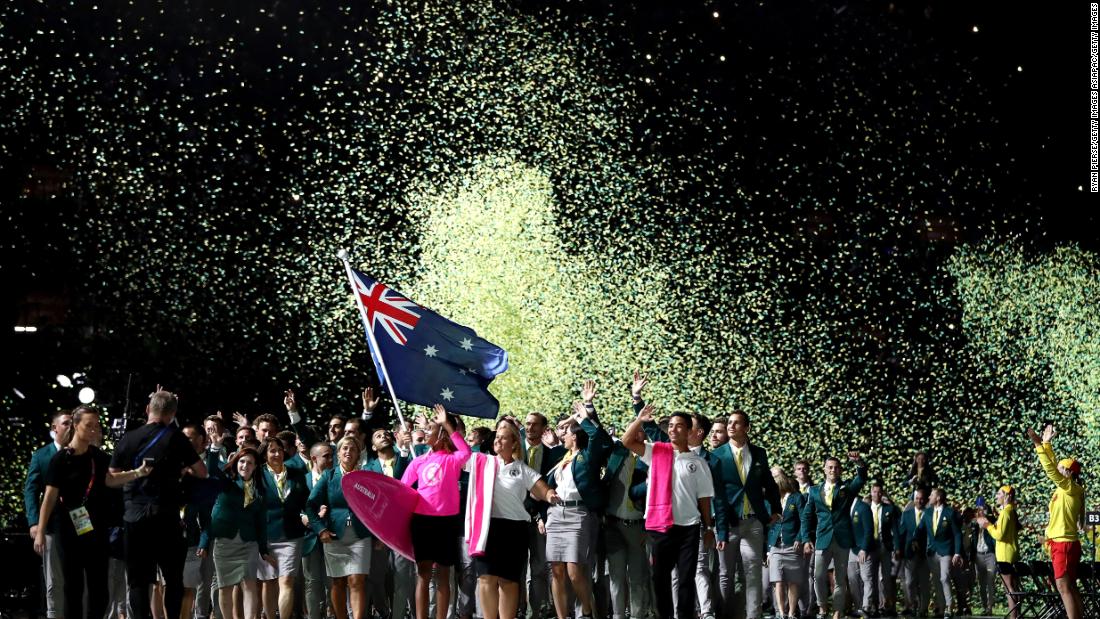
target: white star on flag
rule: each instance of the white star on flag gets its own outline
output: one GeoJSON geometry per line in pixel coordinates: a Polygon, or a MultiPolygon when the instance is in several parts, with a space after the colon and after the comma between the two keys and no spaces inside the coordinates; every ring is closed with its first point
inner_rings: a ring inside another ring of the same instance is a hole
{"type": "Polygon", "coordinates": [[[460,375],[465,375],[468,373],[466,369],[465,368],[461,368],[457,371],[459,371],[460,375]]]}
{"type": "Polygon", "coordinates": [[[452,390],[448,388],[444,388],[441,392],[441,396],[444,400],[449,401],[453,400],[454,395],[452,390]]]}
{"type": "Polygon", "coordinates": [[[435,357],[438,350],[434,345],[428,345],[424,350],[425,355],[429,357],[435,357]]]}
{"type": "Polygon", "coordinates": [[[468,338],[464,338],[460,343],[461,348],[467,351],[472,350],[472,341],[468,338]]]}

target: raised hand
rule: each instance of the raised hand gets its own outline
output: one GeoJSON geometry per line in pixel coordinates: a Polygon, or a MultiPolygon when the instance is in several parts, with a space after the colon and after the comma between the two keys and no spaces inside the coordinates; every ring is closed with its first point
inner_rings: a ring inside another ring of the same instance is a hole
{"type": "Polygon", "coordinates": [[[579,423],[584,419],[588,418],[588,412],[586,408],[583,403],[579,401],[574,401],[572,408],[574,414],[572,418],[579,423]]]}
{"type": "Polygon", "coordinates": [[[1044,429],[1042,435],[1042,443],[1050,443],[1056,435],[1055,429],[1053,424],[1048,424],[1044,429]]]}
{"type": "Polygon", "coordinates": [[[1027,435],[1032,441],[1035,445],[1040,446],[1043,444],[1043,441],[1035,430],[1031,428],[1027,428],[1027,435]]]}
{"type": "Polygon", "coordinates": [[[433,408],[435,415],[434,421],[438,424],[442,426],[448,426],[447,412],[445,408],[440,404],[435,404],[433,408]]]}
{"type": "Polygon", "coordinates": [[[655,407],[651,404],[647,404],[639,411],[638,418],[647,423],[654,420],[655,407]]]}
{"type": "Polygon", "coordinates": [[[234,412],[232,417],[233,421],[237,424],[238,428],[243,427],[249,426],[249,422],[246,416],[239,412],[234,412]]]}
{"type": "Polygon", "coordinates": [[[850,450],[847,455],[850,461],[856,461],[860,460],[861,456],[859,450],[850,450]]]}
{"type": "Polygon", "coordinates": [[[596,384],[594,380],[590,379],[586,379],[582,384],[581,393],[582,398],[585,404],[591,404],[596,394],[596,384]]]}
{"type": "Polygon", "coordinates": [[[367,387],[362,394],[362,398],[364,410],[372,413],[379,403],[381,397],[375,397],[374,392],[372,387],[367,387]]]}
{"type": "Polygon", "coordinates": [[[631,386],[631,397],[636,400],[641,398],[643,389],[647,386],[648,382],[647,376],[636,369],[633,373],[633,378],[631,386]]]}
{"type": "Polygon", "coordinates": [[[289,389],[284,392],[284,405],[288,411],[296,411],[296,401],[294,391],[289,389]]]}

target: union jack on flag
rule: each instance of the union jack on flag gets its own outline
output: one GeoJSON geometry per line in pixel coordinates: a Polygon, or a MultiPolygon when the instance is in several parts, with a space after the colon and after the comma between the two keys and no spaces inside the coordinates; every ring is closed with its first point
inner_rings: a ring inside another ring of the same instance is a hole
{"type": "Polygon", "coordinates": [[[379,379],[384,386],[387,374],[394,393],[399,399],[427,406],[442,404],[452,412],[490,418],[498,416],[499,404],[487,388],[493,378],[508,369],[507,351],[478,336],[474,330],[449,320],[411,300],[397,291],[349,267],[348,274],[365,329],[374,336],[367,338],[379,379]]]}
{"type": "Polygon", "coordinates": [[[358,295],[367,314],[367,323],[377,332],[378,325],[392,338],[394,342],[403,346],[407,343],[407,337],[402,328],[412,331],[419,321],[420,315],[417,311],[420,306],[397,293],[379,282],[374,282],[367,286],[357,277],[355,283],[358,295]]]}

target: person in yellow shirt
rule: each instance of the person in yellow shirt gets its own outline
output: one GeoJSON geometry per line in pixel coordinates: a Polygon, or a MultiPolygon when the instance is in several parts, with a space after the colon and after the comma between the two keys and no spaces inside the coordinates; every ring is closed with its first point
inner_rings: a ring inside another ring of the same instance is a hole
{"type": "MultiPolygon", "coordinates": [[[[1010,485],[1006,484],[999,489],[996,495],[996,503],[1001,508],[995,523],[990,522],[983,512],[976,520],[977,524],[991,537],[995,540],[995,558],[998,563],[1015,563],[1019,557],[1017,539],[1019,528],[1019,519],[1016,509],[1015,489],[1010,485]]],[[[1008,619],[1016,619],[1016,599],[1010,594],[1019,590],[1019,583],[1015,574],[1001,574],[1002,581],[1008,594],[1008,619]]]]}
{"type": "Polygon", "coordinates": [[[1065,607],[1067,619],[1082,619],[1081,595],[1076,583],[1077,569],[1081,558],[1082,548],[1078,533],[1083,523],[1084,505],[1084,491],[1078,480],[1082,464],[1071,457],[1056,461],[1051,441],[1056,434],[1052,423],[1044,428],[1042,438],[1032,429],[1028,428],[1028,434],[1035,446],[1035,450],[1046,475],[1055,484],[1056,488],[1049,504],[1049,519],[1046,531],[1047,545],[1051,556],[1056,585],[1065,607]]]}

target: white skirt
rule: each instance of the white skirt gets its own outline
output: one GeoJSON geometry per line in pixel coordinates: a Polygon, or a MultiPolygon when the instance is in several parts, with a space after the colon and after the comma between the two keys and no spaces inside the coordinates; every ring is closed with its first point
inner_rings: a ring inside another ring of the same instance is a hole
{"type": "Polygon", "coordinates": [[[274,580],[281,577],[296,576],[300,569],[301,561],[302,538],[279,542],[268,542],[269,553],[276,559],[276,566],[272,566],[261,559],[258,563],[257,578],[262,581],[274,580]]]}
{"type": "Polygon", "coordinates": [[[321,543],[324,549],[326,573],[329,578],[339,578],[354,575],[369,575],[373,538],[358,538],[353,526],[350,524],[345,527],[343,535],[338,539],[334,539],[328,543],[321,543]]]}
{"type": "Polygon", "coordinates": [[[215,566],[216,580],[219,588],[229,587],[255,578],[259,558],[257,542],[244,542],[239,535],[233,539],[215,538],[213,546],[213,557],[215,566]]]}

